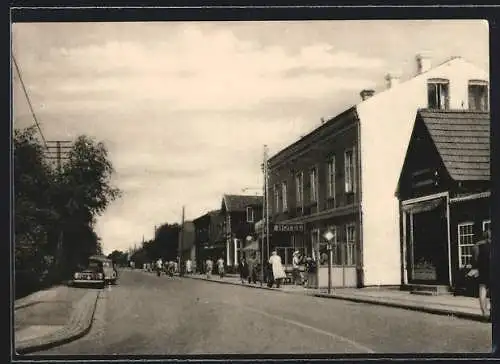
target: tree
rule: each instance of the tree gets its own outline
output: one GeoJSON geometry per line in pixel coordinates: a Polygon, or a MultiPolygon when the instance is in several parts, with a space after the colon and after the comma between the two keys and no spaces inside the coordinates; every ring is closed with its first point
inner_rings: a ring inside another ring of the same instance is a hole
{"type": "Polygon", "coordinates": [[[67,271],[74,269],[75,264],[84,264],[90,254],[102,254],[102,248],[100,240],[93,230],[96,218],[103,213],[110,203],[121,196],[121,191],[117,188],[112,186],[111,179],[114,169],[108,157],[108,152],[103,142],[96,142],[88,136],[79,136],[73,145],[68,158],[68,162],[64,164],[59,179],[59,193],[58,208],[63,219],[64,246],[65,256],[71,264],[67,267],[67,271]]]}
{"type": "Polygon", "coordinates": [[[128,254],[118,250],[114,250],[113,252],[108,255],[109,260],[110,259],[116,264],[120,266],[127,266],[128,260],[128,254]]]}
{"type": "Polygon", "coordinates": [[[61,216],[55,205],[57,186],[56,175],[44,156],[44,148],[36,136],[35,126],[30,128],[14,131],[13,143],[14,165],[14,242],[15,258],[16,296],[23,295],[39,287],[43,283],[51,281],[57,244],[56,236],[61,216]]]}

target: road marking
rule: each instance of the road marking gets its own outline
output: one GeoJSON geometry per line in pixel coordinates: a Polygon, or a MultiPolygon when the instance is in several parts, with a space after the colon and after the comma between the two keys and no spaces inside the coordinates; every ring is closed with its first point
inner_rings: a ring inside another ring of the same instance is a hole
{"type": "Polygon", "coordinates": [[[315,327],[293,320],[288,319],[262,311],[257,309],[242,305],[234,305],[234,306],[258,313],[265,316],[272,318],[294,325],[317,332],[330,337],[334,339],[342,341],[347,343],[366,353],[375,353],[375,351],[365,346],[347,338],[324,330],[315,327]]]}

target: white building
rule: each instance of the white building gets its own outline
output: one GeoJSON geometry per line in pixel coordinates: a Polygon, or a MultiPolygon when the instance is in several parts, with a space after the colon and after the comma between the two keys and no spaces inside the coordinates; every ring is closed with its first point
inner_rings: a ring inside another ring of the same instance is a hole
{"type": "Polygon", "coordinates": [[[395,75],[387,75],[388,89],[369,97],[355,107],[359,120],[359,135],[361,174],[362,245],[364,286],[401,284],[401,263],[399,207],[395,192],[417,112],[419,108],[461,110],[488,110],[489,74],[458,56],[432,68],[428,58],[419,56],[417,60],[418,73],[412,78],[403,82],[395,75]]]}

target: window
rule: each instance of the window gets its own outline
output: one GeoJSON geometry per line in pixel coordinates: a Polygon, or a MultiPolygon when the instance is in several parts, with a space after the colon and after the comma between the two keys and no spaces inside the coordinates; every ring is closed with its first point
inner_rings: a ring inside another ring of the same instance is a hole
{"type": "MultiPolygon", "coordinates": [[[[329,226],[324,232],[328,230],[332,232],[333,236],[330,242],[332,250],[332,265],[342,265],[341,253],[337,238],[337,231],[336,226],[329,226]]],[[[321,258],[323,255],[323,253],[328,254],[327,247],[328,243],[325,238],[321,239],[320,248],[321,258]]],[[[328,255],[326,258],[322,260],[322,264],[328,264],[328,255]]]]}
{"type": "Polygon", "coordinates": [[[473,229],[474,225],[471,221],[466,223],[462,223],[458,225],[458,238],[459,260],[459,267],[462,268],[470,266],[472,258],[472,249],[474,245],[474,233],[473,229]]]}
{"type": "Polygon", "coordinates": [[[296,175],[296,201],[297,207],[302,206],[303,202],[303,176],[302,172],[301,172],[296,175]]]}
{"type": "Polygon", "coordinates": [[[345,192],[347,193],[351,193],[355,192],[355,169],[354,154],[354,150],[347,150],[345,153],[344,159],[345,167],[345,192]]]}
{"type": "Polygon", "coordinates": [[[275,209],[275,213],[278,213],[280,210],[279,191],[279,187],[280,186],[276,185],[274,187],[274,191],[275,209]]]}
{"type": "Polygon", "coordinates": [[[319,258],[318,256],[319,252],[319,245],[320,239],[319,235],[320,233],[319,229],[313,229],[311,232],[311,244],[312,258],[315,260],[319,258]]]}
{"type": "Polygon", "coordinates": [[[356,231],[356,227],[354,224],[350,224],[346,226],[346,260],[345,264],[349,266],[351,266],[355,265],[355,249],[356,231]]]}
{"type": "Polygon", "coordinates": [[[248,207],[246,208],[247,218],[247,222],[252,223],[254,222],[254,212],[252,207],[248,207]]]}
{"type": "Polygon", "coordinates": [[[311,201],[316,201],[318,200],[317,181],[317,170],[316,168],[312,168],[310,172],[310,183],[311,187],[310,191],[311,195],[310,194],[311,201]]]}
{"type": "Polygon", "coordinates": [[[469,81],[468,90],[469,109],[473,111],[487,111],[489,107],[488,102],[488,84],[486,81],[476,80],[469,81]]]}
{"type": "Polygon", "coordinates": [[[328,189],[327,187],[328,193],[328,197],[331,198],[335,198],[335,175],[336,171],[335,164],[335,157],[332,157],[328,162],[328,189]]]}
{"type": "Polygon", "coordinates": [[[283,181],[281,187],[282,203],[283,211],[286,211],[288,207],[287,204],[287,182],[285,181],[283,181]]]}
{"type": "Polygon", "coordinates": [[[488,231],[490,234],[491,237],[491,220],[484,220],[482,223],[482,231],[484,232],[488,231]]]}
{"type": "Polygon", "coordinates": [[[434,79],[428,81],[428,108],[431,109],[447,110],[449,107],[449,81],[442,79],[434,79]]]}

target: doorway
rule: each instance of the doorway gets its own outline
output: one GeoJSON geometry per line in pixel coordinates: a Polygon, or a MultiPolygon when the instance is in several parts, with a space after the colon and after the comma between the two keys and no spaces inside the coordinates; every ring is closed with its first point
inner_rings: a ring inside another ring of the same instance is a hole
{"type": "Polygon", "coordinates": [[[410,283],[433,284],[441,284],[445,285],[449,284],[449,277],[448,270],[449,266],[448,255],[448,226],[446,210],[446,204],[442,203],[431,208],[424,208],[419,211],[415,210],[407,214],[409,233],[409,251],[408,260],[409,274],[408,278],[410,283]]]}

